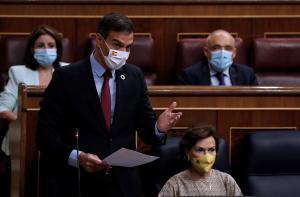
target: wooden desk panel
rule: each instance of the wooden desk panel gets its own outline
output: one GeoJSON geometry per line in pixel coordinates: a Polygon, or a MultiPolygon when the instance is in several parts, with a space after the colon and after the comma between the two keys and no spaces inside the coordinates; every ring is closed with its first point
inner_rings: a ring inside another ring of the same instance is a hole
{"type": "MultiPolygon", "coordinates": [[[[242,128],[245,130],[253,130],[257,129],[264,130],[270,130],[295,129],[300,127],[300,102],[299,97],[300,95],[299,88],[265,87],[206,87],[188,86],[190,87],[180,86],[175,87],[169,86],[156,86],[149,88],[151,101],[154,109],[164,109],[173,101],[177,101],[178,106],[177,110],[183,112],[182,120],[177,125],[178,127],[185,128],[197,123],[210,123],[216,126],[219,136],[224,138],[228,143],[230,149],[234,149],[236,141],[234,139],[237,131],[233,128],[242,128]]],[[[234,158],[229,159],[234,161],[234,158]]]]}
{"type": "MultiPolygon", "coordinates": [[[[198,123],[210,123],[216,125],[219,135],[227,141],[230,152],[230,158],[234,175],[238,175],[237,169],[240,156],[240,147],[244,134],[256,130],[278,130],[287,129],[294,130],[300,127],[300,87],[222,87],[178,86],[153,86],[149,88],[149,93],[153,108],[159,115],[173,100],[178,102],[178,110],[183,112],[182,118],[175,127],[169,134],[172,135],[182,135],[183,131],[188,127],[198,123]]],[[[39,101],[44,89],[40,87],[28,87],[22,86],[20,90],[21,136],[21,145],[20,188],[17,192],[20,196],[29,197],[33,197],[37,196],[38,172],[38,155],[34,141],[35,137],[35,128],[37,121],[37,113],[39,109],[39,101]]],[[[16,180],[15,176],[12,180],[16,180]]]]}

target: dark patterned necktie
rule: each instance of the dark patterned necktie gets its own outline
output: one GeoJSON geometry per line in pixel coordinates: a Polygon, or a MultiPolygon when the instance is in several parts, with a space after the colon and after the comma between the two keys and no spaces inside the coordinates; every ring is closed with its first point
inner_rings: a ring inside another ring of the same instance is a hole
{"type": "Polygon", "coordinates": [[[107,70],[103,75],[103,84],[101,94],[101,105],[103,112],[105,120],[107,130],[110,131],[111,119],[111,98],[109,84],[109,79],[112,77],[111,72],[112,71],[107,70]]]}
{"type": "Polygon", "coordinates": [[[224,78],[224,74],[221,72],[217,72],[215,75],[219,82],[220,87],[221,86],[224,86],[225,85],[224,78]]]}

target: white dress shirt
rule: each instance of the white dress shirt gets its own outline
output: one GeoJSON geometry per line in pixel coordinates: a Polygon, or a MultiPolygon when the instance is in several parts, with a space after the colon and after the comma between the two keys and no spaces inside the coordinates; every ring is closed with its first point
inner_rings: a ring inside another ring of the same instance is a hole
{"type": "MultiPolygon", "coordinates": [[[[217,72],[212,69],[211,66],[209,66],[210,72],[211,85],[214,86],[221,86],[219,85],[220,83],[217,77],[216,78],[216,74],[217,72]]],[[[225,86],[232,86],[231,80],[230,79],[229,68],[231,67],[229,67],[223,71],[223,74],[225,86]]]]}

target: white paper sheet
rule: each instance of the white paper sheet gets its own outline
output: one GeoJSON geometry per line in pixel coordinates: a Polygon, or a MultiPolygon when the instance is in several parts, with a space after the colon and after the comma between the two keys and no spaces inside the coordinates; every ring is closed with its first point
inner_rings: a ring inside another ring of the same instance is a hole
{"type": "Polygon", "coordinates": [[[153,161],[157,159],[159,157],[147,155],[139,152],[124,148],[122,148],[117,151],[113,153],[104,159],[109,165],[114,166],[129,167],[133,167],[145,164],[153,161]]]}

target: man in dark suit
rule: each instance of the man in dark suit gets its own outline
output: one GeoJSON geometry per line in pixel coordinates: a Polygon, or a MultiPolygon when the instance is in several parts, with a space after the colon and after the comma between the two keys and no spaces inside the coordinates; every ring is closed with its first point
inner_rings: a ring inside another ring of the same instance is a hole
{"type": "Polygon", "coordinates": [[[149,144],[160,143],[165,139],[165,133],[177,122],[182,112],[174,113],[173,109],[177,106],[175,101],[157,119],[150,103],[146,85],[141,69],[126,63],[134,37],[132,21],[124,15],[116,13],[105,15],[100,22],[97,29],[95,51],[87,58],[74,64],[56,70],[49,85],[46,90],[41,105],[38,122],[36,138],[37,145],[41,153],[41,167],[42,177],[48,177],[43,187],[47,196],[77,196],[80,192],[82,197],[102,196],[107,197],[141,197],[139,178],[137,168],[112,167],[102,159],[121,148],[135,149],[135,132],[138,131],[139,136],[144,142],[149,144]],[[80,182],[78,176],[78,162],[80,167],[80,182]],[[79,135],[77,142],[75,135],[78,131],[79,135]],[[77,148],[80,150],[77,156],[77,148]],[[80,183],[80,191],[78,186],[80,183]]]}
{"type": "Polygon", "coordinates": [[[223,85],[227,86],[238,85],[258,85],[257,79],[253,69],[247,66],[233,63],[233,60],[236,55],[235,41],[231,34],[224,30],[216,30],[209,35],[207,39],[207,45],[203,48],[205,56],[207,57],[207,61],[197,63],[185,69],[182,73],[179,79],[179,84],[192,85],[211,85],[216,86],[223,85]]]}

